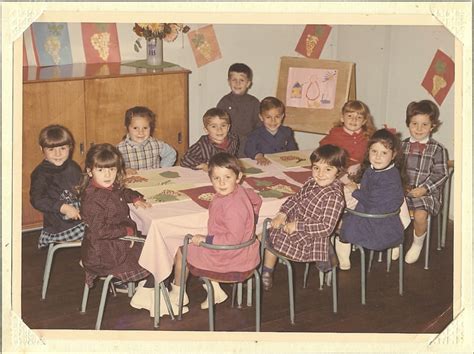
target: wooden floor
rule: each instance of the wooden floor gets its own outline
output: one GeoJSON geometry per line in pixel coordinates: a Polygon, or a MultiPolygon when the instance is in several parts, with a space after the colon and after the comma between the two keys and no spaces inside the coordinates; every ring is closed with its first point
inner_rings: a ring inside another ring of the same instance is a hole
{"type": "MultiPolygon", "coordinates": [[[[269,292],[262,293],[261,331],[266,332],[317,332],[440,333],[452,320],[453,249],[452,224],[450,222],[445,249],[436,251],[436,237],[431,238],[430,269],[424,271],[422,257],[416,264],[404,265],[405,275],[404,279],[405,291],[403,296],[398,295],[398,263],[392,263],[392,269],[388,274],[385,270],[385,263],[374,262],[373,268],[367,277],[367,305],[360,304],[360,260],[358,252],[351,253],[352,269],[348,271],[338,271],[338,314],[332,313],[331,288],[326,286],[323,290],[319,290],[319,278],[317,272],[312,268],[307,289],[302,288],[304,264],[294,264],[296,325],[290,325],[289,314],[286,267],[280,264],[275,271],[274,288],[269,292]]],[[[80,248],[58,250],[54,259],[46,301],[40,301],[42,278],[47,250],[37,250],[38,232],[23,233],[22,242],[22,319],[32,329],[93,329],[97,314],[101,285],[90,290],[87,314],[79,314],[84,281],[84,273],[79,265],[80,248]]],[[[118,294],[115,298],[109,294],[101,329],[114,330],[153,330],[153,319],[149,317],[149,311],[131,308],[127,294],[118,294]]],[[[205,299],[206,293],[198,279],[191,277],[188,283],[188,292],[190,299],[190,310],[181,321],[171,319],[167,316],[161,318],[159,330],[192,331],[204,331],[208,329],[208,311],[200,309],[200,303],[205,299]]],[[[216,306],[216,331],[255,331],[255,308],[245,306],[241,309],[231,308],[229,300],[216,306]]],[[[405,250],[411,243],[411,227],[406,233],[405,250]]],[[[230,286],[223,285],[224,290],[230,295],[230,286]]]]}

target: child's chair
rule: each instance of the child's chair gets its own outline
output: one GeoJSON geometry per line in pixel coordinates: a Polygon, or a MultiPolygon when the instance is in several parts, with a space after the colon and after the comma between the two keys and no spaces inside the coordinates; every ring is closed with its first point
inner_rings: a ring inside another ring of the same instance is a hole
{"type": "MultiPolygon", "coordinates": [[[[361,256],[361,302],[364,306],[366,303],[366,283],[365,260],[365,252],[364,247],[358,245],[354,245],[359,249],[361,256]]],[[[345,211],[346,212],[356,215],[360,217],[376,219],[385,218],[390,216],[399,215],[400,209],[394,212],[383,214],[371,214],[359,212],[352,209],[346,208],[345,211]]],[[[399,246],[399,293],[402,297],[403,293],[403,241],[399,246]]],[[[391,253],[391,247],[387,251],[387,273],[390,269],[391,253]]],[[[371,265],[373,257],[374,251],[370,249],[369,266],[368,272],[371,270],[371,265]]]]}
{"type": "MultiPolygon", "coordinates": [[[[236,282],[223,281],[219,279],[211,279],[207,277],[200,277],[206,285],[207,289],[207,296],[209,312],[209,330],[214,332],[214,290],[211,281],[233,283],[234,287],[232,294],[232,307],[234,306],[235,294],[235,288],[236,282]]],[[[182,315],[182,309],[186,284],[185,278],[186,270],[186,261],[189,241],[190,242],[193,236],[189,234],[184,237],[181,273],[181,278],[179,300],[178,309],[179,307],[178,319],[181,319],[182,315]]],[[[256,319],[256,332],[260,332],[260,315],[261,293],[261,283],[259,269],[260,265],[257,265],[253,272],[253,276],[255,277],[256,291],[255,299],[256,319]]],[[[200,247],[222,251],[242,249],[243,248],[248,247],[255,243],[257,239],[256,239],[255,234],[253,238],[241,244],[233,245],[220,245],[201,243],[200,247]]],[[[240,285],[243,283],[237,283],[240,285]]],[[[249,280],[252,275],[250,275],[249,280]]]]}
{"type": "MultiPolygon", "coordinates": [[[[163,295],[169,313],[172,320],[174,320],[174,316],[168,292],[163,282],[157,283],[155,281],[155,299],[154,328],[159,328],[160,308],[160,290],[163,295]]],[[[109,288],[111,285],[115,297],[115,292],[111,283],[113,275],[109,274],[105,276],[99,276],[100,280],[104,280],[98,313],[95,328],[95,330],[100,330],[101,325],[109,288]]],[[[89,292],[89,288],[86,282],[84,288],[80,313],[85,315],[89,292]]],[[[134,282],[128,282],[128,296],[132,297],[135,289],[134,282]]],[[[121,240],[128,241],[132,240],[135,242],[144,242],[144,238],[132,237],[125,237],[121,240]]],[[[87,277],[87,272],[85,269],[86,275],[87,277]]]]}
{"type": "MultiPolygon", "coordinates": [[[[262,235],[261,252],[261,258],[263,259],[264,254],[265,250],[267,250],[277,257],[281,263],[285,264],[287,268],[288,278],[288,288],[290,308],[290,321],[293,326],[295,323],[294,296],[293,276],[293,272],[291,262],[294,261],[281,254],[271,247],[267,242],[268,225],[272,220],[269,218],[265,218],[263,225],[262,235]]],[[[332,290],[333,312],[337,314],[337,282],[336,267],[333,267],[330,272],[332,280],[332,290]]],[[[309,269],[309,263],[306,263],[306,267],[305,271],[303,288],[306,287],[307,277],[309,269]]],[[[324,277],[324,273],[320,271],[320,279],[324,277]]],[[[263,261],[262,264],[263,267],[263,261]]],[[[329,286],[329,280],[328,283],[329,286]]]]}
{"type": "Polygon", "coordinates": [[[49,244],[43,277],[41,300],[45,300],[52,264],[55,252],[59,249],[64,248],[68,248],[81,247],[82,241],[78,240],[76,241],[70,241],[58,242],[49,244]]]}
{"type": "Polygon", "coordinates": [[[444,248],[446,239],[447,227],[449,213],[450,195],[451,185],[451,181],[454,171],[454,160],[448,160],[448,178],[445,184],[444,188],[444,192],[443,205],[441,214],[442,214],[441,237],[441,247],[444,248]]]}

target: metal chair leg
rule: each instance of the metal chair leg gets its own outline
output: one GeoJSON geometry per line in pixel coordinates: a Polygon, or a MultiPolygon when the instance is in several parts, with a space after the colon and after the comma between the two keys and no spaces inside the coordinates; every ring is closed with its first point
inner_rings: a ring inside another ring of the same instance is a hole
{"type": "Polygon", "coordinates": [[[365,252],[362,246],[357,246],[360,252],[361,258],[361,302],[364,306],[366,303],[366,296],[365,292],[366,288],[366,284],[365,265],[365,252]]]}
{"type": "Polygon", "coordinates": [[[256,332],[260,332],[261,318],[260,319],[261,313],[261,282],[260,275],[257,269],[254,271],[256,294],[255,302],[256,312],[256,332]]]}
{"type": "Polygon", "coordinates": [[[386,263],[386,271],[389,272],[390,272],[391,262],[392,253],[392,249],[390,247],[388,250],[387,248],[386,263]]]}
{"type": "Polygon", "coordinates": [[[81,309],[80,313],[83,314],[86,312],[87,302],[88,302],[89,288],[86,283],[84,286],[83,296],[82,298],[81,309]]]}
{"type": "Polygon", "coordinates": [[[253,282],[252,278],[249,278],[247,281],[247,307],[251,307],[252,305],[252,298],[253,282]]]}
{"type": "Polygon", "coordinates": [[[429,269],[429,251],[431,232],[431,222],[432,218],[430,214],[428,214],[427,225],[427,234],[425,240],[425,262],[424,269],[427,270],[429,269]]]}
{"type": "Polygon", "coordinates": [[[310,264],[308,261],[305,265],[305,268],[303,282],[303,288],[306,288],[307,284],[307,280],[309,272],[310,264]]]}
{"type": "Polygon", "coordinates": [[[44,272],[43,277],[42,292],[41,299],[45,301],[47,288],[48,286],[50,273],[52,262],[56,249],[54,244],[49,244],[44,272]]]}
{"type": "Polygon", "coordinates": [[[401,243],[399,247],[400,251],[399,264],[399,294],[402,295],[403,295],[403,255],[403,243],[401,243]]]}
{"type": "Polygon", "coordinates": [[[103,284],[101,298],[98,313],[95,329],[100,330],[101,325],[103,317],[107,295],[108,293],[108,289],[110,282],[113,277],[113,275],[108,275],[105,279],[103,284]]]}
{"type": "Polygon", "coordinates": [[[209,311],[208,313],[209,323],[209,329],[210,331],[214,331],[214,291],[213,287],[208,278],[202,277],[201,278],[205,283],[207,287],[207,291],[208,295],[207,295],[209,311]]]}
{"type": "Polygon", "coordinates": [[[369,259],[368,272],[371,272],[372,263],[374,254],[374,251],[372,250],[370,250],[369,255],[369,259]]]}
{"type": "Polygon", "coordinates": [[[241,309],[242,307],[242,283],[238,283],[237,286],[237,308],[241,309]]]}
{"type": "Polygon", "coordinates": [[[382,262],[383,258],[383,255],[381,250],[378,255],[378,261],[379,263],[382,262]]]}
{"type": "Polygon", "coordinates": [[[332,276],[332,287],[333,305],[333,312],[336,313],[337,313],[338,306],[337,293],[337,271],[336,267],[333,267],[331,272],[332,276]]]}
{"type": "Polygon", "coordinates": [[[285,259],[281,259],[286,266],[287,267],[288,277],[288,289],[289,293],[290,311],[290,321],[293,326],[295,324],[295,320],[294,299],[294,294],[293,279],[293,275],[291,263],[287,260],[285,259]]]}
{"type": "Polygon", "coordinates": [[[319,283],[320,285],[319,290],[323,290],[324,282],[324,273],[320,271],[319,274],[319,283]]]}

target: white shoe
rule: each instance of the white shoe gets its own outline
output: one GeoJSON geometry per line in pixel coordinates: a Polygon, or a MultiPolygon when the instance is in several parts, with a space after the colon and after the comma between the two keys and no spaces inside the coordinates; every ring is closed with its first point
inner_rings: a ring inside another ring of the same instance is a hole
{"type": "MultiPolygon", "coordinates": [[[[212,287],[213,285],[214,293],[214,304],[218,304],[224,302],[228,297],[228,296],[223,290],[220,286],[218,282],[212,281],[211,282],[212,287]]],[[[200,306],[202,310],[203,309],[208,309],[209,307],[208,300],[206,297],[206,300],[202,302],[200,306]]],[[[204,283],[203,286],[204,288],[207,292],[207,287],[204,283]]]]}
{"type": "Polygon", "coordinates": [[[351,249],[351,244],[349,243],[344,243],[339,240],[339,237],[335,237],[335,248],[339,263],[339,269],[342,270],[349,270],[351,267],[350,257],[351,249]]]}
{"type": "Polygon", "coordinates": [[[392,247],[391,254],[391,259],[394,260],[394,261],[399,259],[400,254],[399,249],[400,251],[399,247],[394,247],[393,249],[392,247]]]}
{"type": "Polygon", "coordinates": [[[130,303],[131,306],[137,309],[145,309],[150,310],[153,304],[152,300],[154,296],[154,288],[145,288],[141,286],[137,287],[136,291],[131,300],[130,303]]]}
{"type": "Polygon", "coordinates": [[[405,257],[405,262],[409,264],[415,263],[418,259],[420,255],[426,235],[426,231],[424,234],[420,236],[416,236],[414,231],[414,233],[413,242],[405,257]]]}
{"type": "MultiPolygon", "coordinates": [[[[167,308],[165,300],[162,294],[161,293],[160,300],[160,317],[162,317],[169,314],[168,308],[167,308]]],[[[152,294],[151,304],[152,304],[149,310],[150,314],[151,315],[149,316],[154,318],[155,311],[154,302],[154,291],[152,294]]],[[[172,310],[174,315],[177,316],[179,312],[179,308],[178,305],[170,301],[172,310]]],[[[182,314],[189,312],[189,308],[187,306],[183,306],[182,310],[182,314]]]]}
{"type": "MultiPolygon", "coordinates": [[[[171,291],[169,291],[169,295],[170,301],[172,304],[179,305],[179,300],[180,286],[177,285],[172,282],[171,283],[171,291]]],[[[183,299],[183,306],[187,305],[189,304],[189,300],[188,296],[185,291],[183,299]]]]}

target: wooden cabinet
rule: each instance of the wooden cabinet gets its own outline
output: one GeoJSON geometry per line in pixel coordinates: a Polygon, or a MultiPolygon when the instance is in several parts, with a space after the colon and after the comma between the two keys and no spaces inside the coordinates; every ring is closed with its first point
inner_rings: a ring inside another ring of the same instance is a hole
{"type": "Polygon", "coordinates": [[[30,174],[43,158],[38,142],[38,135],[41,129],[50,124],[60,124],[66,126],[73,134],[76,144],[73,159],[82,166],[88,147],[95,143],[107,142],[116,145],[126,133],[124,122],[125,111],[134,106],[146,106],[156,113],[156,127],[154,136],[168,143],[177,150],[178,158],[182,157],[189,145],[188,138],[188,76],[190,71],[176,66],[158,70],[143,69],[123,66],[119,64],[76,64],[68,66],[38,68],[24,67],[23,90],[23,158],[22,181],[22,220],[23,230],[42,226],[42,216],[29,203],[30,174]]]}

